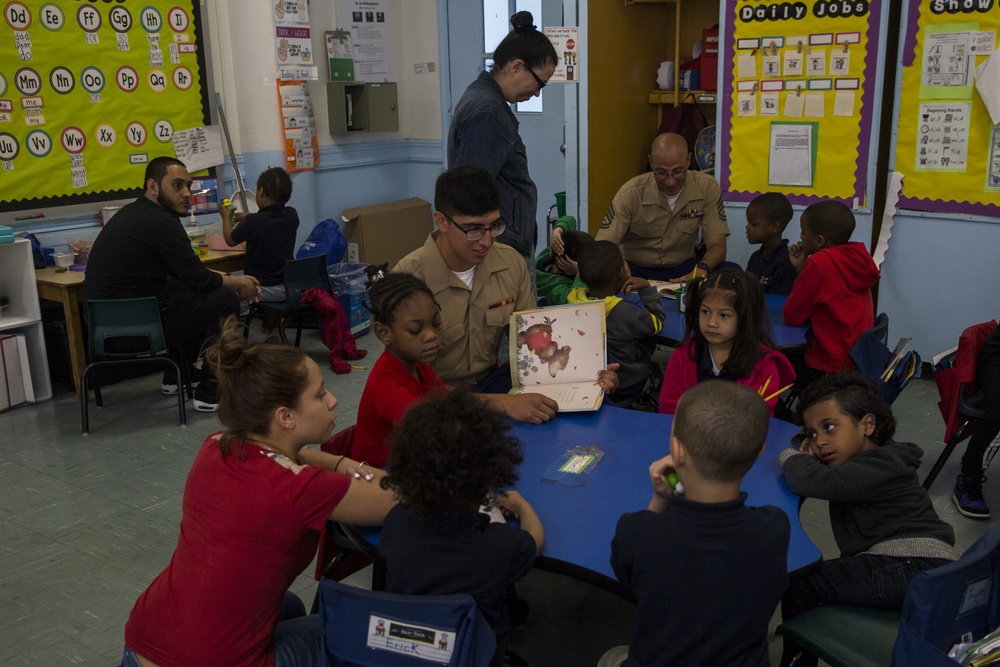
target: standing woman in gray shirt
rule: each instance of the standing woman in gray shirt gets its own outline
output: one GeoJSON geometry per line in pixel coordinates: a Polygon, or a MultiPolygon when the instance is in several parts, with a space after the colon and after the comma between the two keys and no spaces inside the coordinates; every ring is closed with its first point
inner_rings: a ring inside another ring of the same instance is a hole
{"type": "Polygon", "coordinates": [[[531,13],[524,11],[511,16],[512,31],[502,40],[493,53],[494,66],[490,72],[481,72],[475,81],[470,84],[455,107],[448,138],[448,168],[469,163],[484,168],[496,179],[501,195],[500,215],[507,228],[498,240],[515,248],[525,259],[531,280],[532,292],[536,293],[534,259],[537,236],[536,216],[537,190],[528,173],[526,149],[518,133],[519,122],[508,104],[525,101],[539,94],[554,72],[558,59],[554,47],[544,33],[535,28],[531,13]]]}

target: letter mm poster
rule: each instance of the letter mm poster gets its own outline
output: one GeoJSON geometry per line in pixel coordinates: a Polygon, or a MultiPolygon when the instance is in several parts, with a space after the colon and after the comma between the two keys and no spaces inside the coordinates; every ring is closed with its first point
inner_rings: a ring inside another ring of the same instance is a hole
{"type": "Polygon", "coordinates": [[[15,0],[2,2],[4,20],[0,22],[0,170],[4,184],[0,191],[0,209],[14,210],[40,204],[107,199],[107,194],[140,187],[146,163],[156,156],[173,155],[172,132],[208,124],[207,106],[201,84],[202,61],[200,30],[193,2],[146,0],[142,3],[81,2],[73,0],[15,0]]]}
{"type": "Polygon", "coordinates": [[[879,53],[879,28],[886,0],[813,0],[794,2],[771,2],[751,0],[727,0],[721,98],[730,102],[722,111],[722,131],[719,144],[724,147],[719,178],[727,201],[749,201],[762,192],[784,192],[794,204],[806,204],[833,197],[853,207],[865,206],[874,99],[874,73],[879,53]],[[816,154],[824,157],[817,163],[816,154]]]}

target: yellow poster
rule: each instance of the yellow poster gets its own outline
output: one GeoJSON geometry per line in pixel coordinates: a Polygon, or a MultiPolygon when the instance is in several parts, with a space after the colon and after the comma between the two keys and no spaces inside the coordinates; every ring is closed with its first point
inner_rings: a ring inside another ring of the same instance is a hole
{"type": "Polygon", "coordinates": [[[729,0],[726,5],[727,37],[724,60],[724,98],[731,103],[724,109],[720,147],[729,154],[719,178],[728,201],[749,201],[760,193],[773,191],[785,193],[793,203],[807,204],[820,199],[837,198],[851,205],[864,206],[872,125],[874,74],[878,53],[878,34],[882,3],[878,0],[812,0],[808,2],[768,3],[745,0],[729,0]]]}
{"type": "Polygon", "coordinates": [[[16,0],[4,3],[0,33],[0,209],[13,210],[30,207],[40,199],[68,204],[76,194],[98,200],[100,193],[141,187],[145,164],[157,155],[173,155],[172,132],[206,125],[197,37],[193,2],[159,1],[101,3],[64,0],[16,0]]]}
{"type": "Polygon", "coordinates": [[[1000,21],[1000,11],[993,0],[950,2],[943,0],[909,0],[908,30],[903,43],[902,72],[896,153],[896,170],[904,175],[899,208],[942,212],[996,215],[1000,204],[1000,137],[993,119],[1000,119],[1000,54],[994,54],[1000,21]],[[987,101],[996,104],[993,116],[987,108],[987,101]]]}

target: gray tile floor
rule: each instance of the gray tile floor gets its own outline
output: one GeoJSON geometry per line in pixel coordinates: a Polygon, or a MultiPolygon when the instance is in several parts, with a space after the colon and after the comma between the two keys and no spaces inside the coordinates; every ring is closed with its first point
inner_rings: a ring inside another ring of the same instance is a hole
{"type": "MultiPolygon", "coordinates": [[[[218,427],[216,417],[190,411],[187,429],[177,427],[175,401],[158,394],[159,376],[148,376],[107,387],[104,409],[91,408],[91,436],[81,436],[79,405],[73,392],[62,389],[53,400],[0,415],[0,665],[117,665],[121,654],[123,624],[137,596],[167,563],[176,541],[184,479],[197,448],[207,434],[218,427]]],[[[533,666],[593,665],[605,649],[628,641],[632,606],[607,593],[563,577],[535,571],[517,588],[532,608],[527,623],[512,632],[511,646],[533,666]]],[[[938,455],[943,428],[933,381],[912,382],[895,404],[900,438],[915,441],[925,448],[925,471],[938,455]]],[[[986,529],[996,529],[998,520],[975,522],[958,515],[948,497],[958,466],[957,453],[945,468],[932,493],[938,512],[956,528],[959,548],[966,548],[986,529]]],[[[328,385],[340,401],[338,422],[342,427],[355,422],[358,399],[368,373],[361,371],[338,377],[327,371],[328,385]]],[[[808,500],[800,513],[809,533],[828,557],[837,555],[822,502],[808,500]]],[[[327,356],[315,332],[305,332],[303,347],[325,369],[327,356]]],[[[316,588],[310,569],[295,582],[294,590],[309,603],[316,588]]],[[[1000,484],[987,484],[987,501],[1000,512],[1000,484]]],[[[382,352],[373,335],[365,335],[358,342],[374,356],[382,352]]],[[[364,586],[367,572],[361,572],[353,580],[364,586]]],[[[374,358],[358,362],[369,368],[374,358]]]]}

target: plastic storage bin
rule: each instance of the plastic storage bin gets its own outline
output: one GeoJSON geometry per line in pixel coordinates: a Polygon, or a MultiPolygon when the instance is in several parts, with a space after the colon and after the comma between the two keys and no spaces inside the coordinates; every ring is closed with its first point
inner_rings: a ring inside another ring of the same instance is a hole
{"type": "Polygon", "coordinates": [[[364,304],[367,299],[367,277],[365,270],[368,265],[364,263],[339,263],[328,265],[328,273],[332,287],[349,321],[351,333],[356,337],[367,333],[370,329],[370,313],[365,309],[364,304]]]}
{"type": "Polygon", "coordinates": [[[56,267],[69,267],[75,263],[77,253],[73,252],[66,252],[64,253],[53,253],[53,259],[56,267]]]}

